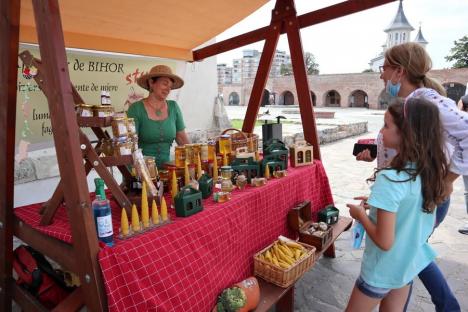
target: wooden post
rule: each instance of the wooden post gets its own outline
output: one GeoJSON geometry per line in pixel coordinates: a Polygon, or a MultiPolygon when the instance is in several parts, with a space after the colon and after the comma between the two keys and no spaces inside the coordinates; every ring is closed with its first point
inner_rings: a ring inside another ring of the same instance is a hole
{"type": "Polygon", "coordinates": [[[52,91],[48,99],[51,122],[54,134],[54,140],[60,173],[62,180],[66,181],[66,186],[63,190],[68,215],[70,222],[73,241],[74,258],[78,261],[78,272],[83,290],[84,302],[90,311],[106,311],[107,301],[98,260],[99,247],[90,204],[89,194],[80,146],[79,130],[74,109],[74,101],[69,73],[59,9],[58,0],[33,0],[33,6],[40,50],[45,76],[52,91]]]}
{"type": "Polygon", "coordinates": [[[11,311],[12,286],[14,282],[12,276],[13,246],[13,216],[14,194],[14,167],[15,133],[16,111],[18,59],[20,6],[20,0],[13,0],[11,1],[0,1],[0,41],[2,45],[0,49],[0,122],[1,128],[0,133],[0,245],[0,311],[11,311]]]}
{"type": "Polygon", "coordinates": [[[304,59],[304,55],[297,16],[295,10],[293,0],[289,0],[290,4],[293,7],[289,10],[294,10],[294,16],[288,17],[285,21],[286,32],[287,34],[291,57],[292,65],[297,92],[304,136],[304,139],[313,146],[314,159],[321,159],[319,142],[315,119],[307,75],[306,65],[304,59]]]}

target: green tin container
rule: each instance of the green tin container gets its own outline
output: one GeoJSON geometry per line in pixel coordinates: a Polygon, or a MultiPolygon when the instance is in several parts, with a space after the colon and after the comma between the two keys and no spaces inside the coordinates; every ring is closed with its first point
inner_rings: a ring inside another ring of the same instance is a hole
{"type": "Polygon", "coordinates": [[[203,210],[202,201],[202,192],[199,191],[190,186],[186,186],[181,188],[180,192],[176,195],[174,200],[175,204],[176,216],[181,217],[187,217],[192,215],[203,210]]]}
{"type": "Polygon", "coordinates": [[[202,198],[204,199],[209,198],[213,191],[213,180],[210,176],[205,173],[199,178],[198,183],[199,181],[199,190],[200,190],[202,194],[202,198]]]}
{"type": "Polygon", "coordinates": [[[318,221],[320,222],[324,222],[329,225],[334,224],[338,221],[339,215],[339,211],[337,208],[332,205],[328,205],[323,209],[319,211],[318,216],[318,221]]]}

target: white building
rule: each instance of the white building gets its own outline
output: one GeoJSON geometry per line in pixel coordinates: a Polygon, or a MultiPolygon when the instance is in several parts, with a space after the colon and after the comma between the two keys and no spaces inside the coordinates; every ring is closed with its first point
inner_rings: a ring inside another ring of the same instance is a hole
{"type": "MultiPolygon", "coordinates": [[[[406,17],[403,9],[402,0],[400,0],[398,10],[393,20],[390,24],[384,31],[387,35],[387,39],[384,45],[382,45],[382,51],[379,55],[369,61],[370,68],[375,72],[379,72],[379,66],[382,66],[384,62],[384,54],[387,49],[395,45],[400,44],[411,41],[410,39],[411,33],[414,29],[408,21],[406,17]]],[[[421,31],[421,27],[419,27],[418,33],[413,41],[421,44],[425,47],[428,43],[424,38],[421,31]]]]}

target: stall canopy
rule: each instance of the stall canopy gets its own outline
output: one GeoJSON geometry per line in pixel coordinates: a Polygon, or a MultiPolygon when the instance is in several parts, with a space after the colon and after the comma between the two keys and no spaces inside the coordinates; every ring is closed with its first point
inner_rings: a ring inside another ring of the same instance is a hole
{"type": "MultiPolygon", "coordinates": [[[[159,0],[155,1],[139,0],[126,1],[94,0],[60,0],[59,5],[66,47],[171,58],[192,61],[192,50],[218,35],[264,5],[269,0],[205,0],[201,1],[185,0],[159,0]]],[[[33,9],[31,0],[22,0],[21,9],[20,41],[27,43],[38,43],[35,26],[33,9]]]]}

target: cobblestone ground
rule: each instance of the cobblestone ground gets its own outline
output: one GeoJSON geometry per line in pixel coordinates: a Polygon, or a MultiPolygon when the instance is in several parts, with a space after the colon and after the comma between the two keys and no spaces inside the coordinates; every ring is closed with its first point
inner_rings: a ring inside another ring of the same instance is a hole
{"type": "MultiPolygon", "coordinates": [[[[336,242],[336,259],[322,258],[297,284],[295,298],[295,311],[315,311],[328,312],[343,311],[359,272],[362,255],[362,250],[352,250],[349,232],[345,232],[336,242]]],[[[352,155],[353,145],[358,138],[372,138],[376,136],[383,122],[383,111],[376,111],[361,109],[334,109],[336,118],[342,122],[359,121],[368,121],[369,133],[356,137],[349,138],[321,146],[321,155],[330,183],[335,203],[342,215],[350,216],[345,204],[355,202],[352,198],[358,195],[368,194],[369,186],[364,180],[373,173],[374,163],[357,162],[352,155]]],[[[468,235],[458,234],[458,229],[468,218],[465,208],[462,179],[458,179],[455,184],[454,191],[449,212],[445,220],[430,239],[431,244],[437,251],[439,255],[437,261],[459,301],[463,311],[468,311],[468,235]]],[[[417,278],[408,311],[434,311],[434,307],[427,292],[417,278]]],[[[284,125],[284,132],[288,132],[288,125],[284,125]]],[[[327,120],[318,120],[319,125],[327,120]]]]}

